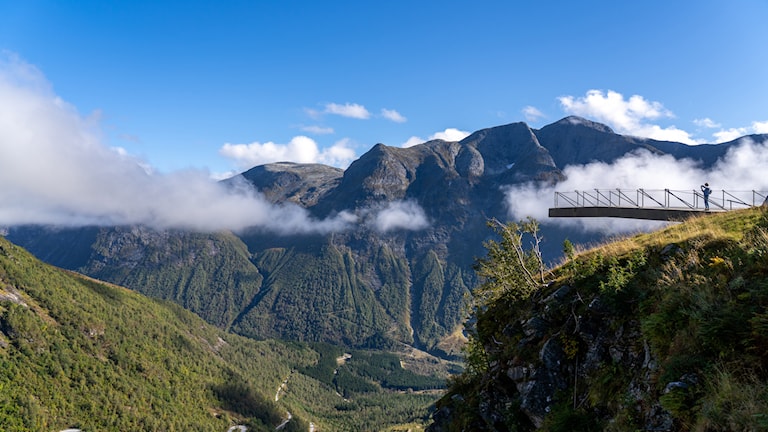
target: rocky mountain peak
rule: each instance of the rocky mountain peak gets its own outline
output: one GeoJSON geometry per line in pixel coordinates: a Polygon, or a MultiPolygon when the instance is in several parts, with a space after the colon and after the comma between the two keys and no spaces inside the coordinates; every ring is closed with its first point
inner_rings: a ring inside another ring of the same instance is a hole
{"type": "Polygon", "coordinates": [[[570,127],[579,126],[584,127],[598,131],[604,133],[615,133],[610,127],[604,124],[596,122],[577,116],[568,116],[548,126],[557,127],[570,127]]]}
{"type": "Polygon", "coordinates": [[[547,149],[542,146],[531,128],[522,122],[480,130],[472,134],[460,142],[465,147],[476,150],[481,156],[484,164],[484,175],[489,176],[501,175],[506,178],[512,171],[518,179],[522,176],[532,176],[543,171],[550,171],[556,169],[555,163],[547,149]]]}
{"type": "MultiPolygon", "coordinates": [[[[239,177],[248,181],[266,196],[271,202],[284,202],[289,201],[307,207],[313,206],[330,190],[338,185],[344,172],[342,169],[320,164],[303,164],[288,162],[279,162],[257,166],[243,173],[239,177]]],[[[236,182],[237,178],[227,180],[231,182],[236,182]]]]}
{"type": "Polygon", "coordinates": [[[595,161],[612,162],[628,153],[638,149],[645,149],[655,153],[664,153],[656,147],[653,140],[631,137],[617,134],[609,127],[605,125],[574,116],[570,116],[540,129],[535,132],[542,146],[548,149],[557,166],[562,168],[568,165],[590,163],[595,161]]]}

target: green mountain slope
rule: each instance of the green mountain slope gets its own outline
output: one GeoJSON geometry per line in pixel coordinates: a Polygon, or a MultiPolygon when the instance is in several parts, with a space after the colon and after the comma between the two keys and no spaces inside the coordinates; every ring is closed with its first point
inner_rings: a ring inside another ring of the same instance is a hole
{"type": "MultiPolygon", "coordinates": [[[[473,315],[467,371],[454,379],[433,416],[432,431],[484,430],[495,431],[598,431],[656,430],[663,431],[767,430],[768,422],[768,214],[763,208],[696,218],[655,233],[640,235],[575,254],[548,275],[550,282],[527,297],[520,285],[495,284],[499,292],[483,294],[491,301],[478,303],[473,315]]],[[[489,262],[493,266],[503,269],[507,263],[489,262]]]]}
{"type": "Polygon", "coordinates": [[[355,346],[391,325],[395,325],[375,297],[373,292],[356,279],[354,259],[348,254],[329,245],[315,254],[294,250],[271,251],[257,257],[257,264],[268,276],[264,286],[264,294],[248,309],[244,310],[232,329],[241,334],[257,337],[264,336],[313,341],[329,340],[355,346]],[[266,261],[273,259],[276,252],[282,254],[271,267],[266,261]]]}
{"type": "MultiPolygon", "coordinates": [[[[284,236],[254,235],[240,237],[228,232],[196,233],[173,230],[158,231],[143,227],[117,227],[86,230],[93,235],[91,249],[86,253],[79,249],[80,260],[70,268],[95,278],[130,288],[147,296],[173,301],[220,328],[253,338],[277,338],[308,342],[322,341],[358,348],[386,348],[402,343],[450,354],[453,346],[436,344],[459,329],[462,299],[474,276],[430,250],[420,259],[412,259],[415,270],[402,253],[403,244],[391,239],[386,242],[367,237],[349,239],[353,234],[340,234],[326,240],[318,236],[284,236]],[[353,249],[344,244],[352,239],[356,245],[353,249]]],[[[51,237],[35,236],[34,254],[46,257],[46,251],[64,249],[75,235],[62,237],[52,231],[51,237]]]]}
{"type": "Polygon", "coordinates": [[[81,273],[134,289],[148,296],[170,300],[196,313],[208,322],[226,330],[241,311],[242,305],[249,303],[261,288],[263,277],[252,263],[247,248],[236,236],[225,232],[206,234],[171,231],[160,232],[140,227],[100,230],[92,247],[92,257],[87,266],[78,269],[81,273]]]}
{"type": "Polygon", "coordinates": [[[318,430],[378,430],[423,419],[436,397],[435,393],[421,394],[404,391],[403,382],[412,381],[415,390],[441,388],[443,379],[413,374],[398,365],[373,377],[362,373],[377,362],[364,359],[392,355],[353,352],[356,361],[327,374],[316,371],[344,351],[269,340],[256,341],[222,331],[172,302],[148,299],[141,294],[43,264],[24,250],[0,237],[0,431],[53,431],[74,427],[86,430],[115,431],[137,430],[198,431],[225,431],[234,424],[246,425],[250,431],[273,430],[291,413],[293,419],[281,430],[307,430],[311,421],[318,430]],[[337,374],[346,377],[341,383],[335,379],[337,374]]]}
{"type": "Polygon", "coordinates": [[[42,264],[18,247],[0,238],[0,418],[3,430],[58,430],[73,426],[87,430],[224,430],[236,422],[242,422],[257,430],[273,430],[286,412],[270,401],[269,394],[290,372],[292,364],[311,361],[312,351],[271,341],[255,342],[221,332],[179,306],[153,301],[126,289],[106,284],[42,264]]]}

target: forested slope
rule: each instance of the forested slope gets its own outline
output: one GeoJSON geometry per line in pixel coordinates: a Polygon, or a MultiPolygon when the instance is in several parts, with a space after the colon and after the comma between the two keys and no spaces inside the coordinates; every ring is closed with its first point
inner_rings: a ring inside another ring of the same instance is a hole
{"type": "Polygon", "coordinates": [[[269,400],[269,393],[290,372],[292,364],[311,361],[312,351],[271,341],[256,342],[224,333],[177,305],[153,301],[127,289],[103,283],[42,264],[20,248],[0,238],[0,424],[6,430],[57,430],[72,426],[89,430],[225,430],[234,422],[242,422],[257,430],[272,430],[286,413],[269,400]]]}
{"type": "Polygon", "coordinates": [[[422,423],[436,394],[414,394],[404,389],[440,389],[445,381],[439,377],[418,375],[389,360],[389,369],[372,368],[381,358],[398,359],[390,354],[354,352],[355,359],[348,368],[325,370],[320,365],[334,363],[344,350],[330,346],[326,348],[270,340],[256,341],[220,330],[172,302],[149,299],[136,292],[41,263],[24,250],[0,237],[0,431],[53,431],[74,427],[84,430],[115,431],[140,430],[189,431],[225,431],[234,424],[246,425],[250,431],[271,431],[292,413],[292,419],[282,430],[307,430],[311,421],[318,430],[356,431],[373,425],[382,430],[398,424],[422,423]]]}

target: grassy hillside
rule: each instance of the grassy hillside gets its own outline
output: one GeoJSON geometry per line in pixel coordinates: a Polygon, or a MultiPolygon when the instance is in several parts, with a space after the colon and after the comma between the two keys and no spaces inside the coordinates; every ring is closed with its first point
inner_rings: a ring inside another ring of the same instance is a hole
{"type": "Polygon", "coordinates": [[[88,430],[224,430],[236,422],[247,424],[257,430],[271,430],[286,413],[274,404],[265,390],[275,388],[297,362],[310,361],[311,351],[272,342],[255,343],[219,331],[178,306],[152,301],[129,290],[95,281],[42,264],[20,248],[0,238],[0,413],[0,423],[4,430],[57,430],[72,426],[88,430]]]}
{"type": "Polygon", "coordinates": [[[474,309],[467,371],[453,380],[448,394],[440,400],[432,431],[477,430],[621,431],[632,430],[681,430],[685,431],[760,430],[768,429],[768,214],[763,208],[696,218],[654,233],[639,235],[582,251],[566,250],[568,259],[546,276],[550,282],[525,296],[518,286],[507,286],[474,309]]]}
{"type": "MultiPolygon", "coordinates": [[[[0,237],[0,429],[11,431],[59,430],[71,427],[104,431],[148,430],[182,431],[195,430],[226,431],[231,425],[243,424],[253,431],[275,429],[291,411],[293,419],[283,430],[307,430],[310,421],[319,430],[381,430],[403,423],[422,422],[437,395],[403,391],[402,378],[410,373],[401,369],[381,376],[363,376],[363,366],[343,372],[349,384],[339,384],[321,374],[310,374],[327,355],[323,350],[300,344],[253,340],[224,332],[171,302],[151,300],[135,292],[43,264],[22,249],[0,237]],[[336,394],[341,388],[344,398],[336,394]]],[[[440,379],[418,376],[424,388],[440,387],[440,379]]]]}

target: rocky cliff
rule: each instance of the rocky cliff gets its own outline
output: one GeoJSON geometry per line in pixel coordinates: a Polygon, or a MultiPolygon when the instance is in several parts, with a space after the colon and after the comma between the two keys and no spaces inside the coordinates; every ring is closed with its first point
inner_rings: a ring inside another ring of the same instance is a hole
{"type": "Polygon", "coordinates": [[[768,352],[765,333],[768,311],[768,234],[768,214],[764,208],[696,219],[660,232],[633,237],[572,256],[548,276],[549,282],[524,299],[511,286],[488,303],[478,303],[467,330],[471,336],[467,372],[453,380],[449,393],[438,403],[431,431],[487,430],[492,431],[546,430],[551,431],[639,430],[656,431],[705,430],[764,430],[768,425],[765,413],[768,408],[768,352]]]}

